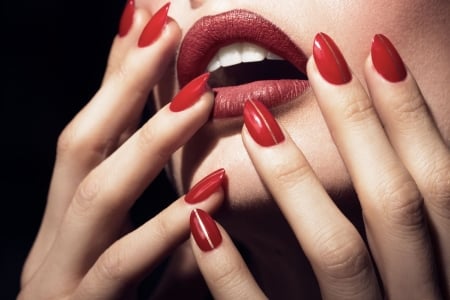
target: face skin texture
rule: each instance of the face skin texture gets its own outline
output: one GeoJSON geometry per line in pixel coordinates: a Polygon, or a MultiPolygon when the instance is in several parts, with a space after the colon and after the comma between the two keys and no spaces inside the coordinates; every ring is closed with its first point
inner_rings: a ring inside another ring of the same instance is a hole
{"type": "MultiPolygon", "coordinates": [[[[446,18],[450,13],[450,3],[446,1],[344,1],[285,1],[281,2],[261,1],[256,6],[254,1],[186,1],[172,1],[168,16],[176,20],[181,28],[184,36],[189,28],[200,18],[207,15],[213,15],[239,8],[249,10],[261,15],[281,28],[303,51],[308,58],[311,54],[313,40],[316,33],[321,31],[330,35],[340,47],[349,65],[358,78],[363,81],[362,66],[370,50],[371,40],[375,33],[382,33],[388,36],[397,48],[405,62],[415,76],[427,100],[433,115],[446,141],[450,141],[450,122],[447,117],[450,111],[446,98],[450,91],[450,85],[441,83],[450,77],[450,38],[447,34],[450,26],[446,18]]],[[[178,192],[183,193],[195,182],[215,169],[222,167],[227,170],[230,202],[232,206],[247,205],[249,201],[261,201],[269,197],[259,180],[242,145],[240,134],[242,119],[232,120],[216,120],[206,125],[191,142],[173,156],[169,172],[173,176],[178,192]]],[[[333,144],[315,101],[311,90],[296,101],[274,109],[275,116],[287,130],[305,154],[326,188],[334,195],[346,191],[351,185],[345,169],[333,144]]],[[[166,104],[178,91],[174,65],[164,76],[160,84],[155,90],[155,95],[158,105],[166,104]]],[[[137,5],[155,11],[165,3],[161,1],[137,0],[137,5]]]]}
{"type": "MultiPolygon", "coordinates": [[[[324,32],[331,36],[340,48],[355,76],[364,82],[363,65],[370,51],[372,37],[377,33],[382,33],[392,41],[419,84],[435,120],[446,142],[450,145],[450,106],[448,102],[450,70],[450,23],[448,19],[450,12],[450,1],[403,0],[395,1],[337,1],[333,0],[315,1],[274,1],[264,0],[256,2],[248,0],[238,1],[206,0],[198,1],[179,0],[172,2],[168,15],[179,23],[184,37],[188,29],[200,18],[209,15],[214,15],[235,9],[245,9],[261,15],[282,29],[307,56],[311,56],[314,37],[319,32],[324,32]]],[[[265,229],[267,222],[255,222],[259,227],[255,228],[246,221],[250,215],[256,220],[264,220],[276,210],[250,161],[241,139],[242,118],[215,120],[209,123],[184,147],[174,155],[168,169],[179,192],[183,193],[202,177],[219,168],[225,168],[228,177],[227,204],[231,209],[221,221],[227,224],[229,232],[235,235],[238,240],[248,240],[251,234],[253,247],[259,251],[249,250],[258,262],[272,263],[262,249],[265,240],[283,239],[283,243],[291,238],[292,244],[297,244],[290,235],[281,237],[280,232],[290,231],[282,218],[272,218],[273,222],[265,229]],[[269,239],[270,232],[274,233],[269,239]]],[[[347,197],[352,190],[349,177],[333,143],[315,100],[313,92],[309,91],[294,101],[272,109],[277,120],[284,126],[305,155],[325,187],[339,206],[352,206],[356,201],[347,197]]],[[[174,63],[155,90],[156,106],[167,104],[178,91],[174,63]]],[[[136,5],[155,11],[163,5],[163,1],[136,0],[136,5]]],[[[295,247],[276,248],[272,251],[286,257],[299,250],[295,247]]],[[[298,257],[297,265],[306,265],[305,261],[298,257]]],[[[280,264],[276,256],[272,256],[274,261],[280,264]]],[[[288,278],[299,278],[294,274],[288,278]]]]}
{"type": "MultiPolygon", "coordinates": [[[[235,9],[245,9],[261,15],[282,29],[306,55],[310,58],[315,33],[324,32],[331,36],[339,46],[353,72],[363,82],[363,63],[370,51],[371,41],[374,34],[383,33],[393,42],[403,59],[414,75],[429,105],[431,111],[445,140],[450,144],[450,108],[447,98],[450,92],[450,85],[444,83],[450,76],[450,24],[447,18],[450,14],[450,2],[446,1],[403,0],[399,1],[282,1],[250,1],[225,1],[215,0],[195,1],[181,0],[171,2],[169,14],[181,27],[183,36],[199,18],[209,15],[214,15],[235,9]]],[[[184,147],[174,155],[168,167],[169,172],[179,193],[183,193],[202,177],[219,168],[226,168],[228,180],[228,203],[234,211],[267,203],[270,198],[259,179],[242,144],[240,133],[243,122],[241,118],[215,120],[209,123],[184,147]]],[[[344,201],[341,196],[351,189],[351,183],[344,166],[332,141],[315,100],[313,92],[309,91],[294,101],[272,109],[277,120],[284,126],[306,156],[325,187],[338,203],[344,201]]],[[[175,61],[154,91],[157,107],[167,104],[179,90],[175,72],[175,61]]],[[[160,1],[137,0],[136,5],[152,11],[158,10],[166,2],[160,1]]]]}
{"type": "MultiPolygon", "coordinates": [[[[427,100],[433,115],[446,141],[450,141],[450,122],[446,116],[450,115],[450,108],[445,97],[450,93],[450,85],[443,85],[444,78],[450,78],[450,38],[447,34],[450,26],[446,18],[450,13],[450,3],[446,1],[361,1],[285,1],[281,2],[261,1],[256,6],[254,1],[186,1],[172,1],[168,16],[176,20],[181,28],[184,36],[193,23],[203,16],[216,14],[239,8],[249,10],[261,15],[281,28],[303,51],[308,58],[311,54],[313,40],[316,33],[321,31],[330,35],[340,47],[349,65],[358,78],[363,81],[362,66],[369,52],[372,38],[375,33],[383,33],[392,40],[407,65],[415,76],[427,100]]],[[[174,155],[170,171],[174,178],[178,191],[182,193],[203,176],[220,167],[225,168],[228,174],[230,203],[234,206],[245,205],[250,201],[261,201],[269,197],[262,186],[251,164],[241,141],[240,133],[242,122],[241,118],[233,120],[216,120],[205,126],[188,145],[174,155]]],[[[326,188],[334,195],[347,190],[350,185],[345,169],[333,144],[314,99],[313,93],[309,92],[298,100],[273,110],[277,119],[285,127],[307,157],[326,188]]],[[[155,96],[159,105],[167,103],[178,90],[174,66],[165,76],[156,90],[155,96]]],[[[138,1],[136,5],[143,6],[154,12],[165,3],[161,1],[138,1]]]]}

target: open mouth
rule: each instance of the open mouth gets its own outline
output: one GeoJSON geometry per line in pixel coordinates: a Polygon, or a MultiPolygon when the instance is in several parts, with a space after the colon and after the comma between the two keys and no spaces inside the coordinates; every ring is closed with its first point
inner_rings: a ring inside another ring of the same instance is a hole
{"type": "Polygon", "coordinates": [[[212,87],[234,86],[262,80],[271,80],[296,79],[307,80],[306,76],[288,61],[277,55],[263,48],[253,44],[247,42],[243,43],[237,43],[221,48],[217,54],[212,58],[206,70],[211,73],[209,84],[212,87]]]}
{"type": "Polygon", "coordinates": [[[309,86],[305,73],[306,57],[303,53],[289,38],[283,31],[269,21],[258,15],[244,10],[234,10],[218,15],[205,17],[196,22],[188,32],[183,40],[178,57],[177,66],[178,79],[181,87],[197,76],[205,72],[211,72],[209,84],[216,94],[215,100],[214,117],[219,118],[232,117],[241,115],[245,101],[249,99],[258,99],[270,107],[284,103],[294,99],[304,93],[309,86]]]}

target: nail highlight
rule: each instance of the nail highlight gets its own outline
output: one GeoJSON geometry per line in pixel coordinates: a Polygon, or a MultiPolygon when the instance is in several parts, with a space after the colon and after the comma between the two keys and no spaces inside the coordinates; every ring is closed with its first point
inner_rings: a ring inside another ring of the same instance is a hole
{"type": "Polygon", "coordinates": [[[203,201],[207,199],[211,195],[219,189],[223,182],[225,178],[225,169],[218,169],[204,178],[191,188],[191,189],[185,196],[185,202],[191,204],[195,204],[203,201]]]}
{"type": "Polygon", "coordinates": [[[155,13],[146,25],[141,34],[138,42],[138,46],[142,48],[142,47],[146,47],[152,44],[160,35],[163,29],[167,22],[168,16],[168,11],[170,6],[170,2],[166,4],[155,13]]]}
{"type": "Polygon", "coordinates": [[[171,102],[169,107],[171,111],[175,112],[179,112],[191,107],[194,103],[198,101],[201,96],[207,91],[208,87],[207,82],[211,73],[206,73],[201,75],[194,79],[183,88],[174,98],[171,102]]]}
{"type": "Polygon", "coordinates": [[[337,46],[333,40],[329,36],[324,33],[318,33],[315,38],[313,48],[313,55],[318,69],[323,78],[330,83],[338,85],[347,83],[351,80],[352,76],[347,64],[342,54],[337,46]]]}
{"type": "Polygon", "coordinates": [[[133,23],[133,18],[135,10],[135,5],[134,0],[128,0],[126,4],[120,20],[119,28],[119,32],[118,33],[120,37],[122,37],[126,36],[130,29],[133,23]]]}
{"type": "Polygon", "coordinates": [[[375,68],[379,74],[387,80],[391,82],[398,82],[403,80],[406,78],[407,74],[405,66],[399,54],[393,45],[387,37],[381,34],[376,34],[373,39],[372,43],[371,52],[372,61],[375,68]]]}
{"type": "Polygon", "coordinates": [[[191,232],[194,239],[201,250],[206,252],[212,250],[216,248],[220,245],[222,241],[222,237],[218,228],[215,222],[208,213],[200,209],[194,209],[191,213],[190,218],[190,222],[191,232]]]}
{"type": "Polygon", "coordinates": [[[244,122],[247,129],[255,142],[262,146],[266,147],[275,145],[283,142],[285,138],[281,129],[277,122],[270,112],[260,101],[256,100],[249,100],[245,102],[244,109],[244,122]]]}

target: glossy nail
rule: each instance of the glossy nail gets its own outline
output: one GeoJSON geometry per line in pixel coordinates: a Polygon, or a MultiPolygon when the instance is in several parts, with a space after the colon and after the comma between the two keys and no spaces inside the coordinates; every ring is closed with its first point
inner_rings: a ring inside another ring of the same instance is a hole
{"type": "Polygon", "coordinates": [[[281,143],[285,138],[277,122],[274,118],[270,112],[260,101],[256,100],[247,100],[244,106],[244,122],[247,129],[252,137],[259,145],[267,147],[275,145],[281,143]]]}
{"type": "Polygon", "coordinates": [[[396,49],[387,37],[381,34],[376,34],[373,39],[371,50],[371,55],[373,64],[378,73],[387,80],[391,82],[397,82],[401,81],[405,79],[407,74],[406,69],[402,60],[396,49]]]}
{"type": "Polygon", "coordinates": [[[330,83],[338,85],[347,83],[351,80],[352,76],[347,64],[342,54],[339,49],[335,43],[329,36],[324,33],[318,33],[315,38],[314,42],[313,51],[313,56],[318,69],[323,78],[330,83]]]}
{"type": "Polygon", "coordinates": [[[191,188],[191,190],[187,193],[185,197],[185,201],[190,204],[193,204],[201,202],[207,199],[211,195],[219,189],[223,182],[225,178],[225,169],[219,169],[210,174],[204,178],[191,188]]]}
{"type": "Polygon", "coordinates": [[[168,11],[171,3],[167,3],[155,13],[146,25],[141,34],[138,43],[138,47],[146,47],[152,44],[160,35],[163,29],[167,22],[168,16],[168,11]]]}
{"type": "Polygon", "coordinates": [[[215,222],[208,213],[200,209],[194,209],[191,213],[190,218],[190,222],[191,232],[194,239],[201,250],[206,252],[212,250],[216,248],[220,245],[222,241],[222,237],[218,228],[215,222]]]}
{"type": "Polygon", "coordinates": [[[120,20],[119,29],[119,36],[122,37],[126,36],[126,35],[130,29],[133,23],[133,18],[135,9],[135,5],[134,0],[128,0],[126,4],[120,20]]]}
{"type": "Polygon", "coordinates": [[[184,110],[190,107],[205,93],[208,88],[207,82],[211,73],[206,73],[201,75],[194,79],[183,88],[174,98],[171,102],[169,107],[171,111],[175,112],[179,112],[184,110]]]}

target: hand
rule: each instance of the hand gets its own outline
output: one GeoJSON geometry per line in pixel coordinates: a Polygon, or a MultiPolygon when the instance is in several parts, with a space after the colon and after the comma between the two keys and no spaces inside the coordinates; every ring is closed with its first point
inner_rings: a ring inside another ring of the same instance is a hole
{"type": "MultiPolygon", "coordinates": [[[[384,36],[376,35],[364,68],[369,95],[365,91],[361,83],[350,72],[344,59],[332,40],[324,34],[317,34],[313,54],[307,65],[308,77],[330,132],[351,177],[361,205],[368,239],[367,245],[354,226],[338,209],[321,184],[303,155],[290,138],[287,132],[279,126],[264,106],[256,101],[248,101],[244,112],[245,126],[242,133],[243,141],[256,169],[292,228],[313,269],[324,299],[440,299],[450,295],[450,212],[449,208],[450,190],[450,153],[430,115],[425,101],[413,77],[403,64],[395,49],[384,36]],[[376,277],[376,268],[379,272],[380,280],[376,277]]],[[[236,299],[236,294],[248,299],[265,298],[225,231],[206,214],[196,210],[191,227],[196,243],[192,241],[195,257],[213,295],[220,299],[236,299]],[[198,233],[202,231],[195,223],[202,219],[215,247],[208,247],[198,233]]]]}
{"type": "Polygon", "coordinates": [[[217,209],[222,199],[221,181],[224,175],[223,171],[216,172],[191,192],[187,200],[182,197],[139,228],[132,230],[128,213],[135,200],[161,171],[171,154],[188,140],[207,120],[213,105],[213,94],[207,91],[207,75],[201,76],[185,87],[175,99],[139,128],[139,124],[150,90],[160,79],[160,75],[172,59],[181,35],[178,25],[172,21],[167,21],[167,9],[166,5],[151,17],[145,10],[128,6],[123,18],[120,35],[115,38],[102,86],[90,102],[66,127],[59,138],[57,156],[45,213],[40,230],[23,269],[19,299],[115,299],[134,294],[137,283],[177,246],[189,237],[189,213],[196,205],[211,212],[217,209]]]}

